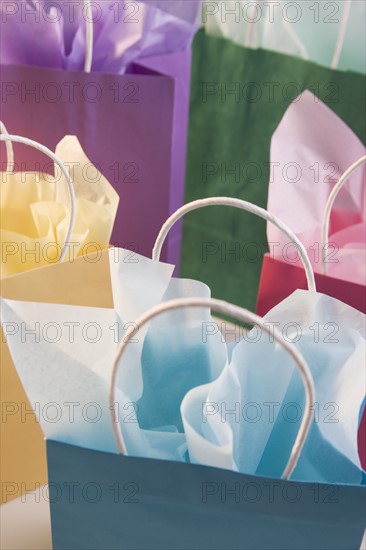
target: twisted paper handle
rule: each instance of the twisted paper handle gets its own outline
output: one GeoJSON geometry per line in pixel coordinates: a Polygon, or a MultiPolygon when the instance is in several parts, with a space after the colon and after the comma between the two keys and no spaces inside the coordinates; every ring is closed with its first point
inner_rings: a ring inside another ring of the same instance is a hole
{"type": "Polygon", "coordinates": [[[198,200],[188,203],[176,211],[164,224],[160,231],[155,243],[152,254],[152,259],[158,261],[161,253],[162,247],[169,231],[176,222],[189,212],[205,207],[212,206],[229,206],[250,212],[272,223],[276,226],[298,247],[307,278],[308,289],[313,292],[316,292],[316,287],[314,274],[308,254],[305,247],[289,227],[277,217],[266,210],[249,202],[243,200],[230,197],[212,197],[198,200]]]}
{"type": "Polygon", "coordinates": [[[323,274],[327,274],[327,263],[326,261],[327,257],[326,252],[328,247],[329,233],[330,217],[332,208],[337,197],[340,191],[345,183],[354,171],[360,166],[366,162],[366,155],[359,159],[348,168],[342,175],[337,183],[332,190],[328,198],[324,212],[322,224],[322,268],[323,274]]]}
{"type": "MultiPolygon", "coordinates": [[[[34,148],[43,153],[59,166],[67,182],[70,199],[70,219],[69,226],[64,244],[61,253],[59,261],[62,262],[65,258],[68,247],[71,241],[71,236],[74,230],[76,210],[76,200],[75,193],[71,176],[65,165],[63,163],[51,150],[37,142],[24,137],[6,134],[0,134],[0,140],[6,143],[13,142],[20,143],[34,148]]],[[[8,167],[9,165],[9,158],[8,156],[8,167]]],[[[12,162],[12,166],[11,170],[12,172],[13,164],[12,162]]]]}
{"type": "Polygon", "coordinates": [[[91,71],[93,56],[93,41],[94,29],[92,9],[91,0],[83,0],[84,2],[85,17],[86,23],[86,50],[85,54],[84,71],[89,74],[91,71]]]}
{"type": "Polygon", "coordinates": [[[115,415],[115,405],[117,401],[117,386],[116,388],[118,370],[124,353],[130,341],[138,332],[140,328],[156,316],[168,311],[189,307],[204,307],[211,308],[222,314],[230,316],[243,322],[258,326],[267,333],[273,336],[277,343],[281,345],[292,357],[300,374],[305,390],[305,411],[288,461],[282,475],[282,479],[287,479],[292,473],[297,463],[310,429],[312,421],[312,409],[315,402],[315,391],[313,379],[307,363],[295,346],[285,340],[281,332],[276,329],[272,334],[270,328],[261,317],[247,310],[221,300],[197,298],[181,298],[160,304],[151,309],[140,317],[134,324],[129,327],[120,344],[114,360],[111,378],[109,396],[109,403],[112,419],[113,429],[118,450],[122,454],[127,454],[120,421],[119,414],[115,415]]]}
{"type": "MultiPolygon", "coordinates": [[[[12,143],[10,140],[6,140],[5,143],[7,159],[6,172],[12,172],[14,168],[14,152],[13,148],[12,143]]],[[[8,132],[3,122],[1,120],[0,123],[0,134],[3,134],[8,135],[8,132]]]]}
{"type": "Polygon", "coordinates": [[[350,14],[351,6],[351,0],[344,0],[343,5],[343,9],[339,29],[336,44],[331,63],[331,68],[334,69],[338,68],[339,61],[344,43],[347,28],[350,14]]]}

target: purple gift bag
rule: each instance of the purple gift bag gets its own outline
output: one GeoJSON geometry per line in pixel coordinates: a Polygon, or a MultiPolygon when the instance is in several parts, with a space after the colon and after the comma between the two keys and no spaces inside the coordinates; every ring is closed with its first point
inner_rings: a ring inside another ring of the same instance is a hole
{"type": "MultiPolygon", "coordinates": [[[[150,255],[157,234],[162,224],[183,202],[188,114],[191,52],[190,43],[196,28],[191,6],[185,20],[151,5],[135,2],[94,2],[94,35],[92,71],[88,73],[83,71],[86,46],[86,18],[81,0],[71,19],[70,12],[65,12],[67,2],[54,3],[30,0],[26,2],[3,2],[1,6],[1,117],[9,133],[26,136],[53,149],[65,135],[76,135],[88,158],[112,184],[121,197],[111,242],[115,245],[126,247],[144,255],[150,255]],[[49,4],[57,4],[59,12],[50,12],[49,4]],[[38,32],[43,40],[34,39],[38,32]]],[[[48,174],[53,168],[46,163],[43,156],[24,146],[15,144],[15,170],[38,170],[48,174]]],[[[167,244],[164,259],[175,264],[179,264],[181,229],[178,225],[167,244]]],[[[92,184],[95,173],[91,170],[84,175],[92,184]]]]}

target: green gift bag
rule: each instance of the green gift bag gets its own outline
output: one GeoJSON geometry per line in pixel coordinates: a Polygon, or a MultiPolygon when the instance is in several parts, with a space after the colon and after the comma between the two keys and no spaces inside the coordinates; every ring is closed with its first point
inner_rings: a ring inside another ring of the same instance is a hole
{"type": "MultiPolygon", "coordinates": [[[[197,34],[193,46],[193,56],[187,174],[185,197],[186,202],[205,197],[220,196],[233,196],[266,207],[270,174],[270,143],[272,135],[289,105],[307,89],[334,111],[365,142],[365,87],[364,76],[358,73],[334,70],[290,56],[270,51],[245,48],[225,39],[208,35],[202,30],[197,34]]],[[[248,214],[230,209],[211,207],[188,214],[184,221],[181,275],[207,282],[214,295],[254,311],[263,256],[268,250],[265,222],[248,214]]],[[[283,166],[272,166],[272,170],[282,170],[283,177],[288,180],[298,177],[297,167],[289,163],[283,166]]],[[[309,166],[308,173],[316,185],[317,165],[309,166]]]]}

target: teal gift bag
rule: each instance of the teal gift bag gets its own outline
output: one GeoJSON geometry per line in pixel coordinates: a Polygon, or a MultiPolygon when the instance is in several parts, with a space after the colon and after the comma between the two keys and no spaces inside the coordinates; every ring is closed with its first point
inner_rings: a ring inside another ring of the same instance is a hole
{"type": "Polygon", "coordinates": [[[53,548],[57,550],[99,550],[103,548],[117,550],[179,550],[183,549],[199,550],[265,550],[269,549],[286,550],[341,550],[348,549],[359,550],[364,530],[365,488],[355,486],[303,483],[240,474],[221,469],[177,462],[137,458],[94,451],[47,440],[53,548]]]}
{"type": "MultiPolygon", "coordinates": [[[[54,550],[107,549],[202,549],[206,550],[271,549],[358,549],[366,525],[364,511],[366,488],[357,483],[328,483],[300,481],[273,476],[247,475],[221,468],[175,461],[119,455],[95,451],[48,440],[47,449],[49,475],[53,544],[54,550]],[[59,489],[71,485],[75,488],[71,504],[67,492],[59,489]],[[77,514],[79,521],[73,522],[73,514],[77,514]]],[[[171,307],[212,305],[217,311],[227,314],[239,311],[238,319],[254,322],[254,317],[237,308],[229,307],[222,302],[190,298],[167,303],[144,315],[137,323],[138,328],[155,314],[171,307]]],[[[114,424],[118,448],[125,452],[126,423],[121,422],[120,426],[114,424]]],[[[281,444],[279,449],[301,463],[301,444],[298,437],[292,450],[281,444]]],[[[124,349],[128,348],[128,341],[138,333],[136,326],[126,335],[124,349]]],[[[253,371],[260,371],[261,364],[251,364],[253,371]]],[[[114,365],[118,368],[121,348],[114,365]]],[[[286,457],[287,469],[291,460],[286,457]]],[[[160,406],[154,402],[153,410],[160,406]]],[[[123,368],[123,358],[119,367],[123,368]]]]}

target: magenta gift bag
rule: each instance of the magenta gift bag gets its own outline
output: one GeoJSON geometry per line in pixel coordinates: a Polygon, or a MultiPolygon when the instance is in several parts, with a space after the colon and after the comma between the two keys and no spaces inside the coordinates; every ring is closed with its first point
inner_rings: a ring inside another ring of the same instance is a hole
{"type": "MultiPolygon", "coordinates": [[[[1,105],[2,119],[9,133],[22,135],[40,142],[53,150],[62,137],[69,134],[76,135],[90,160],[112,184],[120,196],[120,204],[111,241],[113,245],[124,246],[146,255],[150,255],[156,234],[167,217],[183,203],[191,54],[190,45],[196,27],[191,2],[185,19],[181,18],[185,6],[178,2],[179,16],[150,5],[137,2],[93,2],[93,60],[90,74],[84,71],[87,14],[82,0],[75,2],[73,12],[65,8],[70,2],[27,1],[1,2],[1,105]],[[56,12],[49,11],[57,4],[56,12]],[[36,39],[38,33],[43,40],[36,39]]],[[[15,159],[22,159],[21,165],[15,161],[15,171],[39,169],[46,173],[53,169],[37,152],[21,145],[15,145],[15,159]]],[[[179,261],[181,228],[177,228],[167,244],[164,259],[177,265],[179,261]]],[[[84,175],[92,184],[95,173],[91,170],[84,175]]]]}

